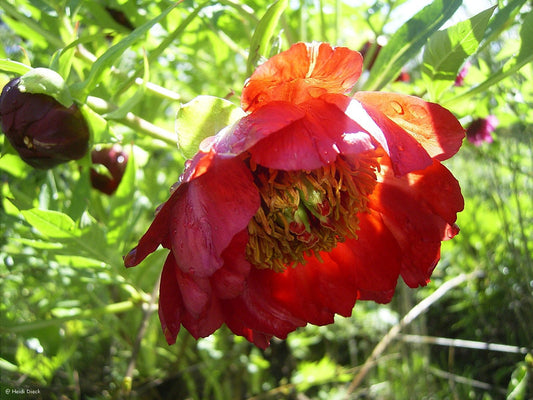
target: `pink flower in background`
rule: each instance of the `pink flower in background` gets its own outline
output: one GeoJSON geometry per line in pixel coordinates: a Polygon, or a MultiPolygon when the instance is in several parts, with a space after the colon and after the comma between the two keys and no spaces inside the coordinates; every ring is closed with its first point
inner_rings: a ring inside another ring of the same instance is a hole
{"type": "Polygon", "coordinates": [[[471,123],[467,129],[466,134],[468,141],[476,146],[481,146],[484,142],[488,143],[492,143],[493,139],[491,134],[495,129],[498,124],[498,119],[494,115],[490,115],[485,118],[480,118],[476,119],[471,123]]]}
{"type": "Polygon", "coordinates": [[[471,67],[471,63],[468,61],[467,61],[462,68],[458,74],[455,81],[454,86],[463,86],[464,80],[468,72],[470,67],[471,67]]]}

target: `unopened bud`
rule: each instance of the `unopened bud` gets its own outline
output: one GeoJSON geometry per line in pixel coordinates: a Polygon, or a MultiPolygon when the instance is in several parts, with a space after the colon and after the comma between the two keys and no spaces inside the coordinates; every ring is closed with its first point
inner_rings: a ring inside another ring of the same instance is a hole
{"type": "Polygon", "coordinates": [[[99,164],[105,167],[109,173],[102,173],[91,167],[90,176],[92,186],[96,189],[106,194],[110,195],[114,193],[122,179],[125,171],[128,159],[128,156],[119,146],[115,145],[114,146],[93,150],[91,156],[93,164],[99,164]]]}
{"type": "Polygon", "coordinates": [[[48,169],[65,162],[82,158],[88,150],[89,136],[89,130],[87,124],[78,108],[74,103],[67,108],[52,97],[44,94],[27,92],[22,92],[19,87],[22,78],[17,78],[12,80],[4,87],[0,96],[0,127],[14,148],[25,162],[36,168],[48,169]]]}

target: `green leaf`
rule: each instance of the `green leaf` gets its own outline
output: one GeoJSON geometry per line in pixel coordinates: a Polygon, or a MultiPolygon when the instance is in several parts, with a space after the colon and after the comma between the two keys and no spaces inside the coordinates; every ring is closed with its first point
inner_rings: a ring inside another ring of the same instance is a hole
{"type": "Polygon", "coordinates": [[[438,100],[443,91],[450,87],[454,81],[461,66],[466,58],[476,52],[483,37],[489,20],[496,6],[494,6],[484,11],[465,21],[460,22],[444,30],[436,32],[432,35],[425,49],[423,58],[422,75],[426,83],[431,100],[438,100]]]}
{"type": "Polygon", "coordinates": [[[159,15],[136,29],[122,40],[108,49],[105,53],[96,60],[92,67],[86,80],[82,84],[76,86],[76,90],[88,94],[100,81],[102,76],[123,53],[126,50],[136,42],[142,39],[142,38],[152,27],[163,19],[176,7],[178,3],[175,3],[164,11],[159,15]]]}
{"type": "Polygon", "coordinates": [[[487,91],[490,87],[495,85],[506,78],[514,74],[527,64],[533,61],[533,44],[530,39],[533,32],[533,11],[529,11],[525,17],[520,32],[521,44],[519,53],[516,59],[512,59],[503,66],[503,67],[491,74],[489,78],[477,86],[450,99],[444,100],[443,105],[447,107],[469,98],[487,91]]]}
{"type": "Polygon", "coordinates": [[[389,41],[381,50],[372,68],[368,79],[365,85],[365,90],[378,90],[382,88],[387,84],[397,78],[403,66],[410,60],[415,57],[431,35],[436,31],[452,16],[462,3],[462,0],[435,0],[433,3],[425,7],[396,31],[389,40],[389,41]]]}
{"type": "Polygon", "coordinates": [[[242,118],[245,114],[243,110],[228,100],[212,96],[202,95],[181,106],[177,113],[176,128],[179,149],[186,158],[192,158],[197,151],[202,140],[216,134],[223,128],[242,118]]]}
{"type": "Polygon", "coordinates": [[[146,84],[149,80],[149,64],[145,53],[143,58],[144,74],[142,84],[138,88],[133,95],[128,98],[120,107],[106,114],[105,117],[108,119],[120,119],[125,118],[128,113],[138,104],[144,99],[146,84]]]}
{"type": "Polygon", "coordinates": [[[18,86],[21,92],[44,94],[52,97],[65,107],[69,107],[74,103],[64,79],[56,72],[47,68],[35,68],[20,77],[20,82],[18,86]]]}
{"type": "Polygon", "coordinates": [[[134,199],[136,184],[136,173],[137,169],[134,156],[133,146],[130,146],[128,151],[129,155],[124,174],[120,183],[116,191],[110,200],[110,206],[111,214],[107,226],[108,230],[107,237],[108,243],[112,244],[122,253],[129,231],[130,233],[136,221],[132,216],[132,210],[135,204],[134,199]]]}
{"type": "Polygon", "coordinates": [[[45,210],[34,208],[35,209],[21,210],[22,214],[28,223],[36,229],[42,234],[47,237],[57,239],[66,238],[70,238],[76,235],[77,230],[75,222],[67,215],[57,211],[45,210]]]}
{"type": "Polygon", "coordinates": [[[85,119],[88,124],[91,131],[91,136],[92,144],[105,143],[113,142],[117,140],[116,136],[108,121],[99,114],[91,109],[90,107],[85,104],[80,105],[80,110],[85,119]]]}
{"type": "Polygon", "coordinates": [[[503,8],[499,9],[492,19],[488,25],[486,32],[485,38],[487,43],[491,41],[500,34],[502,30],[515,21],[515,17],[518,12],[523,5],[528,1],[526,0],[510,0],[503,8]]]}
{"type": "Polygon", "coordinates": [[[19,62],[14,61],[7,59],[0,59],[0,70],[7,72],[16,73],[14,74],[22,75],[28,72],[32,69],[31,67],[19,62]]]}
{"type": "Polygon", "coordinates": [[[506,400],[521,400],[525,399],[527,389],[527,385],[529,376],[527,366],[525,362],[521,362],[513,372],[509,383],[506,400]]]}
{"type": "Polygon", "coordinates": [[[248,75],[251,75],[261,57],[267,57],[267,49],[270,41],[274,33],[275,28],[283,12],[288,4],[288,0],[278,0],[270,6],[263,17],[259,22],[251,40],[249,54],[247,62],[247,71],[248,75]]]}
{"type": "Polygon", "coordinates": [[[22,179],[31,171],[31,167],[22,160],[19,155],[5,153],[0,158],[0,169],[8,173],[17,178],[22,179]]]}
{"type": "Polygon", "coordinates": [[[533,36],[533,11],[529,11],[524,18],[520,32],[521,44],[519,53],[516,59],[516,64],[523,65],[531,61],[533,53],[533,42],[531,39],[533,36]]]}

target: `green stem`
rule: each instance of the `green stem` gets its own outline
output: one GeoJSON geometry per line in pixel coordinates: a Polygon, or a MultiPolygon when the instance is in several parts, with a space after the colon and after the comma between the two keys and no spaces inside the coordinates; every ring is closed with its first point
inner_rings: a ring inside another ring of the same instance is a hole
{"type": "MultiPolygon", "coordinates": [[[[124,116],[113,120],[132,129],[169,144],[176,145],[177,139],[175,133],[159,127],[141,118],[130,112],[129,112],[124,116]]],[[[91,108],[94,111],[100,114],[110,113],[118,108],[103,99],[92,96],[87,96],[87,106],[91,108]]]]}

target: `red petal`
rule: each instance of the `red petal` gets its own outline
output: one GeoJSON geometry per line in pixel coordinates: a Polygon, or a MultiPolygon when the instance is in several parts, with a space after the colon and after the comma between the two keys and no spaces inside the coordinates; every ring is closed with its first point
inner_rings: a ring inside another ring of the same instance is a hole
{"type": "Polygon", "coordinates": [[[169,222],[172,250],[179,268],[185,273],[199,277],[208,277],[223,265],[222,253],[235,235],[246,227],[260,205],[260,197],[249,170],[243,162],[237,159],[219,159],[215,158],[208,171],[187,183],[186,189],[175,203],[169,222]]]}
{"type": "Polygon", "coordinates": [[[200,315],[204,313],[208,306],[212,296],[210,283],[208,278],[200,278],[184,273],[179,267],[175,269],[177,282],[182,296],[182,299],[186,312],[191,315],[194,319],[198,319],[200,315]]]}
{"type": "Polygon", "coordinates": [[[222,299],[237,297],[244,289],[245,285],[245,281],[250,271],[251,266],[245,255],[245,250],[248,240],[248,235],[247,228],[234,237],[231,243],[222,254],[224,262],[224,266],[215,272],[211,278],[213,289],[216,296],[222,299]]]}
{"type": "Polygon", "coordinates": [[[431,274],[440,256],[441,241],[454,235],[457,231],[452,225],[455,220],[455,214],[462,209],[463,202],[457,182],[445,168],[435,161],[434,165],[428,169],[401,177],[395,177],[384,165],[385,176],[372,195],[369,207],[380,213],[387,227],[395,237],[402,250],[402,265],[401,274],[406,283],[412,287],[428,284],[431,274]],[[439,193],[440,199],[436,199],[435,193],[438,187],[448,189],[439,193]],[[430,185],[435,187],[430,190],[426,190],[430,185]]]}
{"type": "Polygon", "coordinates": [[[198,316],[198,319],[188,312],[183,315],[182,323],[185,328],[191,333],[191,335],[197,339],[201,337],[207,337],[221,327],[224,321],[224,316],[220,307],[220,304],[217,298],[211,297],[209,303],[202,314],[198,316]]]}
{"type": "Polygon", "coordinates": [[[183,183],[179,184],[177,188],[172,193],[170,197],[158,210],[154,220],[147,231],[140,240],[138,246],[129,252],[124,258],[124,263],[126,267],[132,267],[137,265],[141,262],[161,244],[165,247],[170,247],[169,240],[169,222],[174,211],[175,205],[182,197],[187,190],[188,181],[205,173],[209,168],[213,159],[213,153],[205,153],[199,152],[188,164],[181,179],[183,183]]]}
{"type": "Polygon", "coordinates": [[[168,235],[169,227],[169,220],[170,220],[174,205],[181,195],[185,188],[180,186],[162,206],[159,210],[154,220],[145,234],[141,238],[137,246],[128,253],[124,258],[124,263],[126,267],[132,267],[137,265],[145,259],[148,255],[156,250],[159,245],[163,243],[168,235]]]}
{"type": "Polygon", "coordinates": [[[293,316],[287,309],[284,304],[279,304],[273,296],[271,292],[273,289],[272,274],[277,274],[269,270],[260,270],[253,267],[246,282],[246,286],[242,294],[238,297],[220,302],[224,310],[226,324],[232,331],[241,332],[245,330],[281,338],[285,338],[289,332],[294,331],[297,327],[304,326],[306,322],[293,316]]]}
{"type": "Polygon", "coordinates": [[[357,298],[370,299],[382,302],[390,301],[400,272],[400,251],[395,239],[383,225],[379,217],[368,214],[360,214],[360,223],[359,238],[340,243],[330,253],[320,253],[323,263],[316,258],[308,258],[306,264],[290,268],[282,274],[273,275],[273,295],[277,301],[282,302],[293,315],[316,325],[324,325],[332,322],[335,313],[345,316],[349,316],[357,298]]]}
{"type": "Polygon", "coordinates": [[[460,147],[465,134],[463,128],[453,114],[438,104],[427,102],[417,97],[394,93],[374,92],[356,92],[354,98],[379,110],[413,136],[426,150],[431,157],[440,160],[444,160],[455,154],[460,147]]]}
{"type": "Polygon", "coordinates": [[[349,92],[360,76],[362,68],[362,57],[358,52],[342,47],[332,48],[328,43],[315,43],[311,44],[297,43],[288,50],[273,57],[257,68],[245,85],[241,101],[243,109],[251,112],[269,102],[280,100],[298,104],[312,97],[317,97],[324,93],[338,93],[345,94],[349,92]]]}
{"type": "Polygon", "coordinates": [[[182,299],[175,272],[177,268],[173,255],[169,254],[164,265],[161,278],[159,304],[159,316],[164,334],[169,345],[174,344],[180,329],[183,311],[183,306],[182,299]]]}
{"type": "MultiPolygon", "coordinates": [[[[361,126],[349,118],[335,105],[319,99],[313,99],[299,105],[297,108],[305,112],[300,119],[294,121],[289,125],[277,131],[272,131],[269,135],[249,149],[254,162],[269,168],[285,170],[310,170],[319,168],[334,161],[339,153],[348,154],[356,154],[376,148],[371,138],[361,126]]],[[[276,103],[277,107],[268,106],[271,120],[277,113],[294,106],[287,103],[276,103]]],[[[248,116],[251,118],[264,109],[260,110],[248,116]]]]}
{"type": "Polygon", "coordinates": [[[246,151],[261,140],[276,132],[288,127],[293,123],[305,117],[305,111],[299,107],[290,103],[284,102],[273,102],[266,105],[253,113],[242,118],[233,126],[218,134],[214,148],[217,154],[225,156],[233,156],[238,155],[246,151]]]}
{"type": "MultiPolygon", "coordinates": [[[[431,165],[432,161],[425,149],[411,135],[381,112],[378,109],[363,103],[362,107],[353,99],[345,113],[359,123],[358,119],[366,113],[374,122],[379,128],[380,132],[374,137],[381,145],[390,157],[395,173],[399,175],[403,175],[409,172],[421,169],[431,165]]],[[[373,135],[373,130],[369,132],[373,135]]]]}

